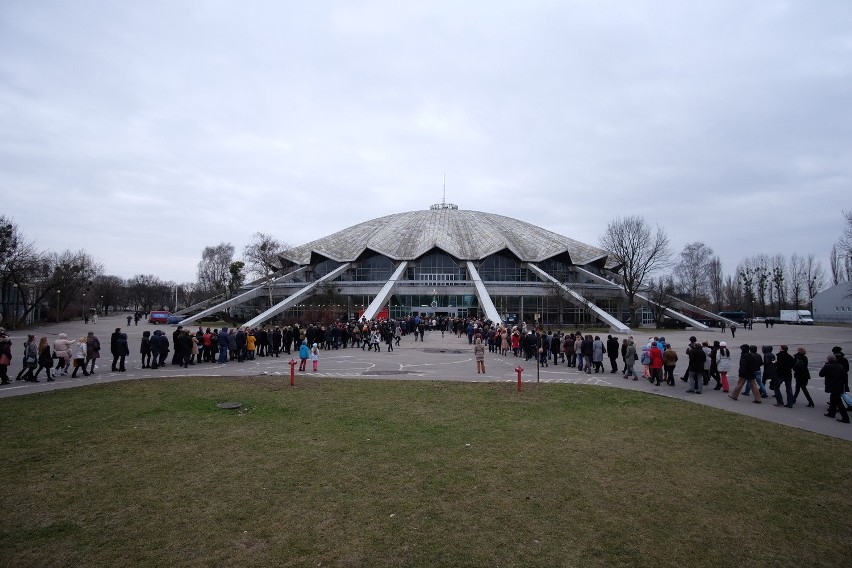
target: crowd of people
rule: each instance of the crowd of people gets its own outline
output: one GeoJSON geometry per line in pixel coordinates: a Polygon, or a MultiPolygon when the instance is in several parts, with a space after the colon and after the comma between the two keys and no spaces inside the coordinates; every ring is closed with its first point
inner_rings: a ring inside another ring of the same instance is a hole
{"type": "MultiPolygon", "coordinates": [[[[452,332],[459,338],[466,336],[473,349],[478,373],[485,373],[485,346],[491,354],[535,360],[542,367],[564,365],[578,372],[621,374],[624,379],[637,381],[641,378],[656,386],[676,384],[675,370],[682,356],[685,363],[680,379],[687,384],[687,393],[700,394],[714,381],[713,390],[720,390],[736,401],[741,394],[753,397],[753,402],[762,403],[772,390],[776,406],[792,408],[801,393],[811,408],[815,404],[807,387],[810,375],[806,350],[800,346],[792,353],[787,345],[780,345],[776,353],[774,346],[741,345],[735,386],[727,377],[732,370],[731,353],[725,341],[701,341],[693,336],[680,356],[662,336],[651,337],[639,347],[633,337],[602,336],[583,332],[566,333],[529,329],[523,324],[511,327],[468,318],[424,318],[414,316],[397,320],[365,321],[249,328],[198,328],[194,331],[179,325],[170,336],[158,329],[143,332],[139,350],[143,369],[157,369],[169,364],[185,367],[206,363],[219,365],[253,360],[257,357],[299,356],[301,372],[306,370],[308,360],[312,360],[312,370],[317,372],[321,351],[350,348],[365,351],[392,351],[406,335],[423,342],[427,331],[452,332]]],[[[47,381],[54,381],[57,375],[93,374],[101,354],[100,340],[92,331],[85,336],[71,340],[62,332],[51,345],[47,337],[29,336],[23,346],[22,367],[14,380],[37,382],[43,370],[47,381]]],[[[848,423],[849,417],[843,397],[849,390],[849,363],[840,347],[835,347],[820,370],[830,398],[826,416],[841,416],[840,421],[848,423]]],[[[124,373],[131,351],[127,334],[117,327],[110,337],[111,371],[124,373]]],[[[14,359],[11,343],[5,330],[0,330],[0,383],[9,384],[8,368],[14,359]]]]}
{"type": "MultiPolygon", "coordinates": [[[[467,327],[469,340],[473,344],[478,373],[484,371],[484,346],[490,352],[507,357],[510,350],[515,357],[523,357],[526,362],[534,359],[542,367],[563,365],[585,373],[606,373],[606,360],[611,374],[620,373],[624,379],[638,381],[641,377],[653,385],[676,385],[675,371],[680,357],[663,336],[649,337],[643,346],[638,347],[633,336],[619,338],[610,334],[604,339],[599,335],[528,330],[523,326],[507,327],[470,322],[467,327]]],[[[806,349],[798,346],[793,354],[788,345],[780,345],[776,354],[772,345],[757,346],[741,344],[736,384],[732,386],[727,376],[732,371],[731,353],[725,341],[699,341],[692,335],[683,354],[685,363],[680,379],[687,384],[687,394],[702,394],[713,380],[713,389],[727,393],[732,400],[738,400],[739,394],[752,395],[755,403],[762,403],[771,390],[775,400],[775,406],[793,408],[800,395],[804,395],[808,407],[815,406],[807,386],[811,377],[806,349]]],[[[825,379],[825,390],[829,395],[829,405],[825,415],[834,418],[839,412],[841,422],[849,423],[847,404],[843,399],[849,392],[849,363],[841,347],[833,348],[819,372],[825,379]]]]}

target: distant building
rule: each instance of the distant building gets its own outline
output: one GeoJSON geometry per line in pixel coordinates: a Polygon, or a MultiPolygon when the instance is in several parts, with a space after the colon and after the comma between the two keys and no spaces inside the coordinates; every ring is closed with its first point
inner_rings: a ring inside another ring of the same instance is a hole
{"type": "Polygon", "coordinates": [[[813,318],[816,323],[852,323],[852,284],[849,282],[843,282],[819,293],[812,300],[812,312],[813,318]]]}
{"type": "MultiPolygon", "coordinates": [[[[251,327],[279,319],[299,319],[317,298],[333,306],[340,319],[422,316],[431,317],[484,318],[494,322],[531,323],[566,327],[600,323],[617,332],[629,332],[627,299],[619,282],[621,266],[613,260],[609,252],[517,219],[490,213],[460,210],[455,205],[442,203],[423,210],[394,214],[363,222],[280,254],[280,269],[270,280],[248,283],[231,299],[218,298],[185,310],[185,324],[226,308],[251,327]]],[[[646,297],[637,294],[643,325],[652,323],[646,297]]],[[[667,314],[699,329],[707,329],[700,323],[672,310],[667,314]]],[[[691,313],[707,317],[717,316],[675,300],[691,313]]]]}

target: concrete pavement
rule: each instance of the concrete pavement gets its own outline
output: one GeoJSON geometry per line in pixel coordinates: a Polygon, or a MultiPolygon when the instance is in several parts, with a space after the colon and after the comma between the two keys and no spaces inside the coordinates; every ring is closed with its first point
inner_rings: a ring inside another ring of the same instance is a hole
{"type": "MultiPolygon", "coordinates": [[[[393,352],[386,352],[384,344],[380,353],[348,348],[321,352],[318,372],[297,373],[297,382],[317,376],[363,379],[387,378],[405,380],[448,380],[478,382],[516,382],[515,368],[522,365],[524,382],[560,383],[583,384],[640,391],[689,401],[846,440],[852,440],[852,426],[823,416],[828,398],[818,372],[833,347],[839,344],[848,355],[852,349],[852,328],[817,326],[792,326],[775,324],[774,328],[755,327],[753,331],[737,330],[736,338],[732,339],[730,333],[643,329],[633,334],[638,345],[643,345],[649,336],[662,334],[681,356],[674,375],[680,376],[686,364],[684,353],[690,334],[701,340],[725,340],[732,353],[732,372],[729,377],[735,385],[740,345],[746,343],[758,345],[771,344],[777,353],[779,344],[787,344],[792,354],[799,345],[807,348],[812,378],[808,386],[816,408],[806,408],[803,395],[792,409],[774,406],[774,398],[763,399],[763,404],[753,404],[744,395],[736,402],[720,391],[705,388],[702,395],[688,394],[686,384],[677,379],[675,386],[652,386],[645,380],[623,380],[620,373],[585,374],[562,365],[536,369],[535,362],[486,352],[486,374],[476,374],[472,348],[465,337],[457,338],[452,333],[428,332],[423,343],[407,335],[393,352]]],[[[161,329],[170,336],[176,326],[156,326],[140,321],[139,325],[127,326],[126,313],[99,318],[97,324],[78,321],[42,325],[34,328],[9,331],[14,358],[8,372],[13,380],[21,366],[22,346],[28,333],[48,337],[51,345],[61,331],[76,339],[93,330],[103,345],[101,362],[93,376],[71,379],[70,374],[53,382],[28,383],[12,381],[11,385],[0,387],[0,398],[121,380],[139,380],[155,377],[272,375],[289,382],[289,359],[293,356],[263,357],[241,363],[231,362],[225,365],[201,364],[184,369],[170,365],[156,370],[142,369],[139,351],[143,330],[161,329]],[[117,326],[128,335],[131,353],[125,374],[110,372],[109,337],[117,326]]],[[[599,334],[605,340],[607,334],[599,334]]]]}

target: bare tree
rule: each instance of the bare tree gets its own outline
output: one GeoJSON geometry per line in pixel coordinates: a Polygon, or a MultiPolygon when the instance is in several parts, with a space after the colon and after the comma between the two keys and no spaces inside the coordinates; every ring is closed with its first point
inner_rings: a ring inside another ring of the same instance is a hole
{"type": "Polygon", "coordinates": [[[243,255],[246,265],[248,275],[254,274],[260,277],[266,276],[279,270],[281,262],[278,255],[290,248],[288,244],[278,240],[272,236],[261,232],[255,232],[252,237],[252,241],[244,248],[243,255]]]}
{"type": "Polygon", "coordinates": [[[202,253],[202,259],[198,265],[198,286],[209,295],[222,294],[227,294],[231,277],[230,267],[233,262],[234,248],[232,244],[223,242],[218,245],[210,247],[205,247],[202,253]]]}
{"type": "Polygon", "coordinates": [[[41,291],[49,272],[49,268],[46,255],[37,250],[33,242],[27,241],[17,224],[4,216],[0,216],[0,311],[3,326],[13,328],[24,323],[36,305],[36,299],[42,300],[44,296],[41,291]]]}
{"type": "Polygon", "coordinates": [[[109,275],[99,276],[94,279],[91,297],[87,298],[86,310],[91,306],[98,306],[103,309],[104,314],[108,314],[109,307],[115,309],[119,307],[127,307],[128,296],[127,291],[127,282],[119,276],[109,275]]]}
{"type": "Polygon", "coordinates": [[[807,278],[805,268],[805,259],[797,254],[793,253],[788,262],[786,286],[792,309],[800,309],[805,294],[807,278]]]}
{"type": "Polygon", "coordinates": [[[631,322],[638,322],[636,315],[635,295],[643,286],[647,278],[656,271],[669,265],[671,256],[668,237],[659,224],[654,231],[642,216],[629,216],[624,218],[619,217],[609,223],[604,233],[598,238],[602,248],[607,250],[620,267],[621,284],[626,294],[631,322]]]}
{"type": "Polygon", "coordinates": [[[710,298],[714,311],[717,312],[722,311],[724,300],[724,283],[721,262],[718,256],[714,256],[710,261],[708,268],[708,278],[710,298]]]}
{"type": "Polygon", "coordinates": [[[760,269],[756,263],[754,257],[743,259],[737,267],[737,279],[743,290],[743,306],[753,318],[754,314],[754,306],[756,297],[755,288],[759,277],[760,269]]]}
{"type": "Polygon", "coordinates": [[[809,301],[819,292],[825,287],[825,271],[820,261],[816,260],[815,256],[812,252],[808,256],[805,262],[805,268],[807,292],[809,301]]]}
{"type": "Polygon", "coordinates": [[[771,266],[769,275],[770,279],[770,304],[773,304],[772,315],[775,315],[776,311],[782,309],[786,304],[786,287],[785,282],[786,278],[785,274],[786,270],[786,259],[783,254],[778,253],[770,259],[771,266]],[[777,301],[777,308],[773,303],[773,296],[777,301]]]}
{"type": "Polygon", "coordinates": [[[185,282],[177,285],[179,300],[182,298],[182,302],[179,301],[178,304],[183,307],[191,306],[203,300],[204,296],[203,291],[199,289],[198,283],[192,282],[185,282]]]}
{"type": "Polygon", "coordinates": [[[654,319],[657,328],[662,328],[666,310],[672,307],[674,303],[674,295],[676,291],[675,281],[671,275],[655,278],[649,278],[645,291],[651,301],[648,305],[654,319]]]}
{"type": "Polygon", "coordinates": [[[102,274],[103,268],[85,250],[75,251],[67,250],[61,253],[49,253],[48,258],[48,270],[49,274],[42,289],[44,295],[37,301],[46,300],[54,307],[58,320],[62,318],[67,308],[72,305],[78,308],[86,303],[84,296],[91,287],[96,277],[102,274]]]}
{"type": "Polygon", "coordinates": [[[843,210],[844,224],[844,228],[843,233],[835,247],[832,247],[831,266],[833,282],[836,284],[844,280],[848,282],[847,296],[852,296],[852,210],[843,210]]]}
{"type": "Polygon", "coordinates": [[[140,274],[134,276],[128,280],[128,291],[130,299],[133,303],[136,310],[147,311],[154,309],[160,309],[170,305],[173,296],[172,292],[173,288],[170,284],[153,275],[146,275],[140,274]]]}
{"type": "Polygon", "coordinates": [[[830,272],[832,285],[836,285],[845,280],[844,279],[843,254],[838,248],[840,244],[839,242],[832,245],[829,258],[830,262],[830,272]]]}
{"type": "Polygon", "coordinates": [[[713,258],[713,250],[702,242],[693,242],[687,244],[681,252],[680,259],[675,267],[675,274],[680,289],[687,297],[689,302],[696,306],[704,303],[709,285],[710,264],[713,258]]]}
{"type": "Polygon", "coordinates": [[[723,305],[728,308],[739,310],[745,306],[745,298],[743,285],[739,279],[734,277],[731,275],[726,275],[723,286],[724,298],[723,305]]]}
{"type": "Polygon", "coordinates": [[[242,286],[245,280],[245,275],[243,271],[245,263],[241,261],[234,261],[229,266],[229,278],[227,286],[227,289],[229,297],[234,295],[237,290],[242,286]]]}

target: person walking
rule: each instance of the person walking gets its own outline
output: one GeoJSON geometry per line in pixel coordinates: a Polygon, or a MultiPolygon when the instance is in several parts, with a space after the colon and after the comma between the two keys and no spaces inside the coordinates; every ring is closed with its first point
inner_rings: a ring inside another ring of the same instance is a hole
{"type": "Polygon", "coordinates": [[[88,336],[86,337],[81,337],[73,348],[73,354],[74,358],[73,367],[71,378],[76,378],[77,373],[81,368],[84,376],[88,376],[91,374],[87,371],[88,349],[88,336]]]}
{"type": "Polygon", "coordinates": [[[35,353],[35,335],[29,334],[23,346],[23,360],[22,368],[16,376],[16,381],[24,380],[25,375],[28,373],[29,365],[28,361],[29,357],[30,350],[29,346],[33,343],[33,353],[35,353]]]}
{"type": "Polygon", "coordinates": [[[794,360],[793,356],[789,354],[787,345],[781,345],[780,350],[776,358],[776,375],[777,375],[774,392],[775,397],[777,402],[783,404],[788,408],[793,408],[792,369],[794,364],[794,360]],[[782,385],[784,385],[786,393],[786,405],[780,391],[782,385]]]}
{"type": "Polygon", "coordinates": [[[836,354],[832,354],[827,357],[826,362],[818,375],[825,378],[825,390],[829,395],[829,404],[828,411],[825,416],[833,418],[839,410],[841,417],[838,421],[844,423],[850,423],[849,416],[841,396],[845,391],[845,375],[843,366],[837,362],[836,354]]]}
{"type": "Polygon", "coordinates": [[[750,351],[750,347],[747,343],[740,346],[741,351],[738,374],[738,382],[733,391],[728,397],[736,401],[744,385],[749,384],[752,388],[753,402],[761,404],[760,394],[755,379],[755,374],[760,364],[760,356],[750,351]]]}
{"type": "Polygon", "coordinates": [[[91,330],[87,335],[86,339],[85,362],[86,368],[91,361],[91,368],[88,372],[88,374],[94,374],[96,363],[96,361],[100,356],[101,345],[99,340],[91,330]]]}
{"type": "Polygon", "coordinates": [[[688,364],[689,384],[689,389],[685,392],[697,394],[702,394],[703,386],[703,380],[707,355],[702,346],[696,342],[690,345],[687,353],[689,362],[688,364]]]}
{"type": "Polygon", "coordinates": [[[676,351],[672,348],[671,344],[666,344],[663,354],[663,360],[665,375],[665,379],[668,385],[673,386],[675,385],[674,371],[678,358],[676,351]]]}
{"type": "Polygon", "coordinates": [[[117,366],[120,355],[119,356],[119,351],[117,346],[118,338],[121,332],[121,328],[115,328],[115,331],[111,334],[110,339],[110,352],[113,358],[111,368],[112,372],[118,372],[117,366]]]}
{"type": "Polygon", "coordinates": [[[606,352],[610,361],[611,370],[610,373],[613,374],[618,371],[618,367],[617,360],[619,356],[619,342],[618,338],[608,334],[608,338],[606,344],[606,352]]]}
{"type": "Polygon", "coordinates": [[[793,368],[793,374],[796,382],[793,397],[793,403],[794,405],[800,392],[803,392],[808,402],[807,407],[815,407],[814,403],[807,389],[807,385],[809,381],[810,377],[808,366],[808,359],[806,355],[806,351],[804,347],[798,347],[796,353],[793,357],[794,361],[793,368]]]}
{"type": "Polygon", "coordinates": [[[625,365],[625,373],[623,376],[624,379],[628,379],[632,377],[634,381],[638,381],[634,367],[637,357],[634,340],[631,336],[627,340],[627,344],[624,357],[625,365]]]}
{"type": "Polygon", "coordinates": [[[727,375],[730,370],[731,366],[730,351],[728,350],[726,342],[722,341],[720,344],[717,356],[717,370],[719,374],[723,392],[728,393],[730,389],[727,375]]]}
{"type": "Polygon", "coordinates": [[[653,343],[649,351],[650,362],[649,366],[650,370],[650,382],[656,386],[661,386],[662,376],[664,363],[663,354],[656,343],[653,343]]]}
{"type": "Polygon", "coordinates": [[[484,354],[485,350],[483,345],[481,339],[477,338],[474,345],[473,350],[475,358],[477,370],[477,373],[485,373],[484,354]]]}
{"type": "Polygon", "coordinates": [[[39,342],[37,349],[38,354],[37,356],[38,368],[33,376],[33,381],[38,383],[38,376],[43,368],[46,372],[48,382],[52,382],[55,380],[51,375],[51,370],[53,367],[53,359],[51,353],[51,349],[47,337],[42,337],[39,342]]]}
{"type": "Polygon", "coordinates": [[[61,375],[66,375],[71,362],[72,357],[71,348],[73,341],[67,339],[67,334],[63,333],[60,333],[54,343],[54,348],[57,358],[57,363],[56,368],[57,374],[61,369],[61,375]]]}

